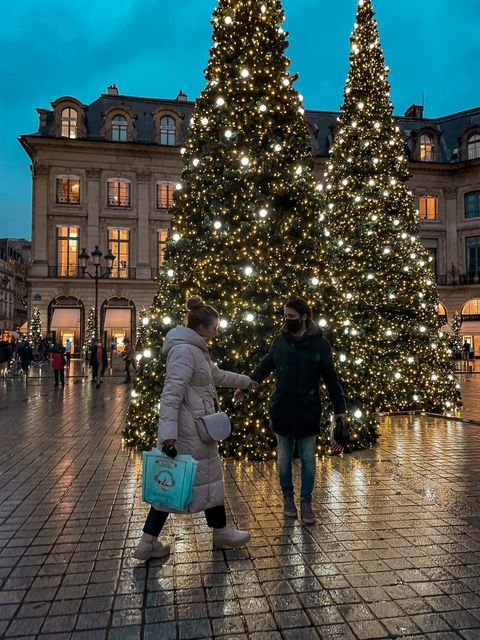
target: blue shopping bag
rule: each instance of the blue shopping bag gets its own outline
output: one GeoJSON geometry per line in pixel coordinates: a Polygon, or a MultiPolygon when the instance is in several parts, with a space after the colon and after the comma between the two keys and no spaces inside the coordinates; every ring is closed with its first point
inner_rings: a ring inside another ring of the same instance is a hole
{"type": "Polygon", "coordinates": [[[154,447],[152,451],[143,451],[142,496],[144,501],[161,510],[169,511],[186,512],[192,500],[192,493],[198,462],[189,455],[178,455],[173,460],[154,447]]]}

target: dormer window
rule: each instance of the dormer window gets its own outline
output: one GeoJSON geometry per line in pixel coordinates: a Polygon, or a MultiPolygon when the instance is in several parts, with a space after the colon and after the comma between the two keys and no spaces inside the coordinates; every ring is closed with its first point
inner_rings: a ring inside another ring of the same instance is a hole
{"type": "Polygon", "coordinates": [[[435,149],[433,139],[430,134],[425,133],[420,136],[420,161],[429,162],[434,161],[434,153],[435,149]]]}
{"type": "Polygon", "coordinates": [[[167,146],[176,146],[176,122],[174,118],[170,116],[163,116],[160,120],[160,144],[167,146]]]}
{"type": "Polygon", "coordinates": [[[476,133],[469,137],[467,144],[467,156],[469,160],[477,159],[480,158],[480,133],[476,133]]]}
{"type": "Polygon", "coordinates": [[[78,123],[78,114],[76,110],[70,107],[69,107],[62,110],[61,118],[62,122],[62,137],[74,139],[78,137],[77,133],[78,123]]]}
{"type": "Polygon", "coordinates": [[[118,114],[113,117],[112,121],[111,132],[111,137],[112,141],[118,141],[123,142],[127,141],[128,137],[128,127],[127,118],[120,114],[118,114]]]}

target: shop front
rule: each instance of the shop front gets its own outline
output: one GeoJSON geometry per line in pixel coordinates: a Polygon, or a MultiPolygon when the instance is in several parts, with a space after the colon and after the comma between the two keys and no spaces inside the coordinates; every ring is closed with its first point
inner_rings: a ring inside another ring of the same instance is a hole
{"type": "Polygon", "coordinates": [[[463,340],[469,343],[474,351],[475,357],[480,357],[480,297],[469,301],[462,310],[462,323],[460,332],[463,340]]]}
{"type": "Polygon", "coordinates": [[[51,302],[49,306],[49,334],[54,341],[60,340],[64,347],[69,339],[72,344],[72,357],[79,356],[81,349],[83,328],[84,308],[82,302],[78,299],[72,296],[60,296],[51,302]]]}
{"type": "Polygon", "coordinates": [[[135,309],[133,302],[125,298],[115,297],[106,300],[102,306],[102,321],[104,341],[105,345],[112,351],[122,352],[125,345],[125,338],[132,342],[134,341],[135,309]]]}

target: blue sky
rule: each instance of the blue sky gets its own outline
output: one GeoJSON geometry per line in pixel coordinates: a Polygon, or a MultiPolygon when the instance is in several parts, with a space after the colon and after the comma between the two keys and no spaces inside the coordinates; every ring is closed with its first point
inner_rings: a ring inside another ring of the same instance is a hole
{"type": "MultiPolygon", "coordinates": [[[[207,62],[211,31],[210,18],[216,0],[114,0],[87,0],[83,3],[67,3],[63,0],[24,0],[3,4],[0,31],[0,236],[31,236],[31,184],[28,157],[17,141],[19,134],[34,132],[38,125],[36,107],[50,108],[50,102],[63,95],[72,95],[86,103],[93,101],[109,84],[116,83],[122,94],[174,98],[180,88],[194,99],[203,88],[203,70],[207,62]]],[[[412,102],[420,102],[425,91],[426,116],[433,117],[480,106],[480,87],[478,67],[480,56],[480,0],[374,0],[387,62],[392,69],[390,77],[396,113],[403,113],[412,102]]],[[[356,0],[284,0],[290,43],[288,54],[292,61],[291,70],[300,74],[296,87],[305,96],[306,108],[336,110],[340,106],[348,64],[349,38],[355,15],[356,0]]]]}

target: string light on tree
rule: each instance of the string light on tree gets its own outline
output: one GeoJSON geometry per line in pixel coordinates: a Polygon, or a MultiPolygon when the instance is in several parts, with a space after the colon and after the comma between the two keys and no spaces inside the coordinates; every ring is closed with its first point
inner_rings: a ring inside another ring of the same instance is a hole
{"type": "Polygon", "coordinates": [[[375,411],[422,410],[443,413],[447,407],[459,407],[460,397],[453,378],[446,336],[439,334],[438,299],[428,255],[418,239],[418,216],[412,193],[406,185],[409,177],[403,139],[393,116],[388,76],[371,0],[361,0],[358,4],[356,23],[351,38],[350,66],[338,128],[340,132],[334,140],[325,179],[332,187],[328,192],[329,205],[324,207],[325,224],[331,232],[332,246],[330,264],[335,284],[326,300],[333,345],[349,356],[339,367],[347,399],[361,401],[367,418],[375,411]],[[348,243],[348,260],[343,252],[333,249],[340,237],[348,243]],[[344,321],[348,318],[358,330],[358,334],[345,330],[344,321]]]}
{"type": "MultiPolygon", "coordinates": [[[[291,64],[286,55],[287,35],[281,27],[284,17],[281,0],[219,0],[213,15],[213,42],[206,72],[206,85],[195,106],[182,159],[183,169],[180,189],[175,190],[171,225],[181,239],[175,243],[172,236],[167,243],[164,267],[158,279],[159,289],[149,313],[150,319],[148,345],[151,355],[140,360],[136,382],[136,396],[131,398],[124,438],[129,445],[147,448],[156,442],[159,400],[165,364],[161,349],[164,338],[170,328],[183,322],[185,298],[198,293],[221,313],[220,330],[212,346],[212,357],[221,367],[249,374],[268,350],[274,334],[281,329],[284,303],[292,296],[303,296],[311,305],[317,317],[323,312],[324,285],[329,276],[324,259],[326,237],[319,216],[321,202],[314,178],[309,135],[302,113],[302,101],[294,85],[297,76],[286,73],[291,64]],[[164,321],[167,316],[172,321],[167,326],[164,321]]],[[[273,383],[265,383],[231,414],[234,435],[221,446],[222,452],[238,458],[264,459],[274,454],[274,438],[268,427],[268,402],[273,383]]],[[[326,428],[319,443],[319,454],[329,452],[329,434],[326,428]]],[[[359,430],[355,445],[361,447],[370,444],[359,430]]],[[[231,400],[231,391],[219,389],[221,402],[231,400]]]]}

